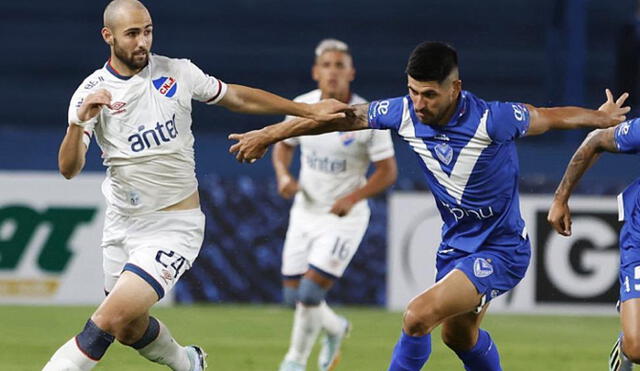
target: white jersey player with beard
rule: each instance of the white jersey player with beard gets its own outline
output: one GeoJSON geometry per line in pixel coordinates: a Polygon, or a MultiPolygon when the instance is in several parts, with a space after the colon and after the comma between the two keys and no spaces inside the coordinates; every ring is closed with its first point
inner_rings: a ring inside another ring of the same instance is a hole
{"type": "Polygon", "coordinates": [[[150,308],[170,290],[185,271],[190,268],[202,245],[205,219],[200,207],[196,178],[191,124],[191,100],[217,104],[236,112],[256,114],[287,114],[328,120],[346,115],[338,112],[349,107],[336,101],[326,101],[312,106],[293,102],[259,89],[225,83],[204,73],[188,60],[167,58],[151,54],[153,24],[148,10],[138,0],[113,0],[106,7],[101,35],[110,48],[110,59],[104,66],[85,79],[73,96],[70,104],[67,131],[60,147],[58,159],[60,172],[69,180],[82,171],[90,138],[94,135],[102,151],[107,173],[102,187],[107,206],[102,244],[106,291],[108,295],[86,323],[83,330],[59,348],[44,367],[43,371],[87,371],[95,367],[115,340],[136,350],[148,360],[165,365],[176,371],[202,371],[206,367],[204,350],[197,346],[181,346],[174,340],[166,326],[149,314],[150,308]]]}
{"type": "Polygon", "coordinates": [[[186,198],[197,190],[193,144],[194,138],[191,129],[191,99],[214,105],[223,98],[227,90],[226,83],[204,73],[189,60],[150,55],[148,65],[137,74],[129,77],[120,75],[109,62],[85,79],[73,96],[69,109],[70,123],[77,119],[77,110],[86,96],[100,89],[107,89],[112,95],[111,108],[105,108],[85,125],[85,143],[87,147],[94,134],[103,154],[103,162],[107,170],[102,190],[107,202],[107,210],[102,244],[104,256],[105,290],[110,293],[123,269],[146,273],[145,278],[162,298],[185,271],[190,268],[198,253],[203,240],[204,215],[199,208],[177,211],[159,211],[186,198]],[[153,249],[145,248],[153,244],[153,249]]]}

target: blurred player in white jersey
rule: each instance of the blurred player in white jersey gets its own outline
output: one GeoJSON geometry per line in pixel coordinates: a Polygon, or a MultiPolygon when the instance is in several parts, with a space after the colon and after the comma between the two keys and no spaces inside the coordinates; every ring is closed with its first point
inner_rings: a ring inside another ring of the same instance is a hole
{"type": "Polygon", "coordinates": [[[138,0],[114,0],[105,8],[102,35],[111,50],[111,57],[105,65],[85,79],[73,96],[69,109],[69,125],[59,151],[59,169],[66,178],[72,178],[82,170],[89,141],[94,133],[98,144],[102,150],[107,173],[102,189],[108,204],[102,242],[106,298],[90,318],[81,332],[57,350],[45,367],[46,371],[79,371],[92,369],[115,339],[135,349],[145,358],[180,371],[199,371],[206,367],[204,352],[197,346],[180,346],[162,323],[149,315],[150,308],[170,290],[185,271],[190,268],[197,256],[203,240],[205,216],[201,213],[194,168],[193,137],[191,130],[191,100],[220,105],[234,111],[257,114],[286,114],[319,117],[339,116],[344,114],[324,114],[347,107],[335,100],[315,105],[296,103],[261,90],[225,83],[203,72],[188,59],[174,59],[151,54],[152,22],[148,10],[138,0]]]}
{"type": "MultiPolygon", "coordinates": [[[[351,326],[345,318],[337,315],[324,301],[326,294],[336,280],[340,278],[356,252],[368,225],[370,213],[366,199],[384,190],[396,181],[397,172],[393,146],[389,132],[368,130],[359,132],[337,132],[320,135],[291,138],[275,144],[272,161],[276,172],[279,193],[286,198],[295,197],[283,252],[282,276],[285,303],[296,308],[289,350],[280,367],[281,371],[304,370],[311,350],[320,331],[324,330],[318,366],[321,371],[332,370],[339,360],[340,344],[351,326]],[[288,170],[297,145],[301,148],[301,169],[298,182],[288,170]],[[365,177],[370,164],[374,164],[375,170],[369,178],[365,177]]],[[[315,62],[312,69],[312,77],[319,84],[317,89],[295,98],[296,102],[316,103],[323,99],[332,98],[351,105],[367,102],[349,89],[355,73],[349,48],[344,42],[331,38],[320,42],[315,51],[315,62]]]]}

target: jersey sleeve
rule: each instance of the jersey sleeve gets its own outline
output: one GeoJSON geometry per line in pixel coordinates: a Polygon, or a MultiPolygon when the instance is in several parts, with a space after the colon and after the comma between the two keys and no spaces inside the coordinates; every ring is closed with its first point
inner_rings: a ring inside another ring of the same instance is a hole
{"type": "Polygon", "coordinates": [[[393,143],[391,138],[391,134],[389,131],[369,130],[371,131],[369,139],[367,143],[367,153],[370,160],[372,162],[380,161],[394,156],[394,150],[393,143]]]}
{"type": "Polygon", "coordinates": [[[187,77],[190,83],[192,98],[195,100],[209,104],[216,104],[223,98],[227,90],[227,84],[216,78],[205,73],[198,67],[190,61],[188,61],[187,70],[187,77]]]}
{"type": "Polygon", "coordinates": [[[489,105],[489,115],[487,125],[488,134],[495,142],[507,142],[523,136],[527,133],[529,127],[530,119],[529,111],[525,105],[521,103],[507,102],[491,102],[489,105]]]}
{"type": "MultiPolygon", "coordinates": [[[[86,79],[78,88],[72,96],[68,110],[68,124],[79,121],[77,111],[82,104],[85,98],[90,94],[99,89],[99,85],[90,79],[86,79]]],[[[84,128],[84,132],[83,141],[88,148],[92,137],[94,128],[98,120],[99,114],[97,116],[89,120],[84,128]]]]}
{"type": "Polygon", "coordinates": [[[620,124],[615,128],[614,137],[615,144],[619,152],[624,153],[636,153],[640,152],[640,119],[631,119],[633,120],[626,121],[620,124]]]}
{"type": "Polygon", "coordinates": [[[375,129],[385,129],[398,130],[401,124],[404,107],[404,97],[398,97],[389,99],[372,101],[369,106],[368,115],[368,123],[370,128],[375,129]]]}

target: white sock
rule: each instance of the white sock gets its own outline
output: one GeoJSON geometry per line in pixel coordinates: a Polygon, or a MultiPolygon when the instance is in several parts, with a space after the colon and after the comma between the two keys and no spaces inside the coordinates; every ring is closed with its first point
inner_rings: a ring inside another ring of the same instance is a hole
{"type": "Polygon", "coordinates": [[[294,321],[292,330],[290,347],[285,357],[286,360],[294,361],[306,365],[307,360],[322,326],[322,316],[320,306],[306,306],[300,303],[297,303],[294,317],[294,321]]]}
{"type": "Polygon", "coordinates": [[[327,304],[324,300],[320,305],[321,312],[322,318],[322,326],[328,334],[333,335],[337,335],[341,334],[344,330],[345,326],[344,319],[336,314],[327,304]]]}
{"type": "Polygon", "coordinates": [[[187,351],[185,347],[183,347],[174,340],[169,330],[163,323],[159,322],[160,327],[158,337],[144,348],[138,350],[139,354],[153,362],[169,366],[173,371],[188,371],[192,368],[187,351]]]}
{"type": "Polygon", "coordinates": [[[58,349],[51,358],[49,362],[45,365],[42,371],[87,371],[92,369],[98,362],[91,359],[82,352],[78,347],[76,343],[75,336],[58,349]]]}

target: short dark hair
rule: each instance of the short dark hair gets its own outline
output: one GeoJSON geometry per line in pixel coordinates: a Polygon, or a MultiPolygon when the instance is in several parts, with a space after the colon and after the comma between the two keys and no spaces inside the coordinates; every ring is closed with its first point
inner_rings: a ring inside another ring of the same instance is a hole
{"type": "Polygon", "coordinates": [[[445,43],[439,42],[423,42],[416,47],[411,54],[406,69],[406,73],[414,79],[420,81],[436,81],[441,84],[458,65],[457,53],[453,47],[445,43]]]}

